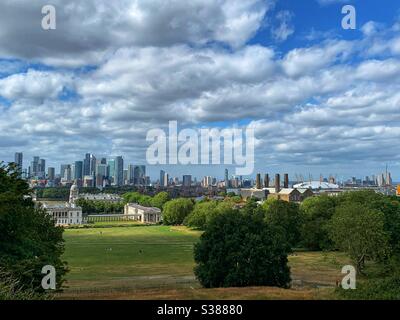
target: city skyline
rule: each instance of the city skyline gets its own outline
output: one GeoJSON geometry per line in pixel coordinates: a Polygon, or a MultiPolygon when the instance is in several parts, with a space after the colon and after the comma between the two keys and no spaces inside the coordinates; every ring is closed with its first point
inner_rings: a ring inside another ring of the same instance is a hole
{"type": "MultiPolygon", "coordinates": [[[[174,165],[162,166],[155,166],[139,164],[133,164],[128,161],[125,161],[123,156],[105,157],[96,157],[96,155],[86,152],[84,160],[77,160],[59,165],[60,170],[58,172],[56,167],[49,165],[46,166],[47,160],[39,156],[33,156],[33,161],[25,160],[24,152],[15,152],[14,156],[14,160],[10,161],[15,163],[19,166],[22,162],[22,170],[29,174],[32,167],[35,168],[35,161],[38,168],[43,167],[42,169],[35,169],[37,172],[42,171],[46,177],[48,173],[48,169],[52,169],[53,174],[63,177],[65,170],[69,169],[71,178],[69,180],[83,179],[85,175],[96,176],[98,173],[98,166],[105,165],[105,170],[109,170],[110,163],[113,171],[105,171],[103,176],[114,176],[116,168],[115,162],[118,158],[122,160],[122,167],[120,173],[123,177],[115,184],[123,186],[124,176],[126,174],[129,181],[133,182],[133,176],[148,176],[151,182],[159,181],[162,187],[166,181],[165,179],[171,180],[177,178],[182,177],[182,183],[185,184],[185,176],[189,176],[199,182],[203,181],[206,178],[219,179],[220,182],[225,181],[225,184],[229,180],[236,178],[248,179],[257,181],[258,175],[264,172],[271,178],[271,174],[284,172],[288,172],[281,168],[276,171],[265,169],[248,176],[239,176],[231,173],[226,166],[221,165],[217,167],[224,167],[223,172],[217,175],[213,175],[206,171],[202,170],[202,175],[198,175],[185,173],[181,174],[173,174],[174,170],[167,171],[167,168],[173,169],[174,165]],[[89,168],[85,171],[85,159],[87,159],[89,168]],[[81,172],[80,179],[76,173],[78,169],[81,172]],[[70,170],[73,165],[74,173],[70,170]],[[82,167],[77,169],[77,164],[82,167]],[[24,163],[28,164],[25,167],[24,163]],[[154,170],[147,170],[150,168],[154,170]],[[137,170],[142,172],[135,172],[137,170]]],[[[337,182],[343,183],[350,181],[357,182],[370,181],[378,182],[380,178],[383,182],[389,180],[391,184],[396,182],[387,166],[384,169],[375,173],[368,173],[362,176],[352,175],[346,177],[333,173],[326,175],[320,173],[317,177],[308,172],[307,174],[296,172],[292,174],[286,173],[291,182],[298,182],[317,181],[323,179],[328,182],[332,177],[337,182]]],[[[266,176],[262,178],[266,180],[266,176]]]]}

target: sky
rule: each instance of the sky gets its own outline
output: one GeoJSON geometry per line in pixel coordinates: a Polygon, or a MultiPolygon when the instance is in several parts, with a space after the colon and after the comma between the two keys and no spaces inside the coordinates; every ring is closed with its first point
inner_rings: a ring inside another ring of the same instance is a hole
{"type": "MultiPolygon", "coordinates": [[[[81,160],[88,151],[99,157],[123,155],[126,163],[146,164],[147,132],[155,128],[168,128],[168,121],[177,121],[181,128],[211,128],[250,127],[255,130],[255,172],[288,172],[292,179],[296,173],[315,176],[333,174],[339,177],[364,176],[383,172],[387,163],[395,181],[400,179],[400,4],[395,0],[381,2],[373,0],[194,0],[190,1],[164,0],[51,0],[56,9],[57,26],[55,30],[43,30],[41,9],[48,1],[3,0],[0,4],[0,160],[12,161],[16,152],[24,152],[24,167],[36,155],[46,159],[48,165],[59,168],[60,164],[81,160]],[[356,30],[342,29],[342,7],[349,4],[356,8],[356,30]]],[[[157,177],[160,168],[173,175],[192,174],[199,177],[210,175],[222,177],[225,166],[181,165],[147,166],[151,177],[157,177]]]]}

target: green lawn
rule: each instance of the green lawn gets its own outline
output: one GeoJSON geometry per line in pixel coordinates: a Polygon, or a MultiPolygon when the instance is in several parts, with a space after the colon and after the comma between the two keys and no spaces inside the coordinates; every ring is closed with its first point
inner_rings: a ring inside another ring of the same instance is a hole
{"type": "Polygon", "coordinates": [[[318,299],[331,297],[336,280],[341,277],[340,271],[342,266],[348,263],[348,259],[342,253],[297,252],[289,256],[293,282],[290,290],[269,287],[247,288],[201,289],[193,274],[193,245],[198,240],[200,232],[190,230],[184,227],[154,226],[137,226],[103,227],[92,228],[70,229],[65,230],[66,250],[63,258],[68,262],[70,270],[67,276],[67,289],[61,294],[61,298],[69,298],[148,299],[273,299],[318,299]]]}
{"type": "Polygon", "coordinates": [[[74,229],[66,230],[64,236],[66,243],[66,250],[63,257],[68,263],[70,270],[67,278],[70,289],[91,290],[89,289],[132,287],[137,288],[149,287],[172,286],[176,283],[197,285],[193,278],[193,245],[197,240],[200,233],[181,227],[155,226],[139,226],[137,227],[120,227],[106,228],[74,229]]]}

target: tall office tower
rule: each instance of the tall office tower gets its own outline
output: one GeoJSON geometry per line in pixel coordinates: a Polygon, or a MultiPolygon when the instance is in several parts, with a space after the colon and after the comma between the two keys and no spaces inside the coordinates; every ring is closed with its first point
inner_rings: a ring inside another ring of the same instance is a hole
{"type": "Polygon", "coordinates": [[[20,177],[22,176],[23,164],[23,153],[21,152],[16,152],[15,155],[15,159],[14,161],[17,166],[17,169],[20,173],[20,177]]]}
{"type": "Polygon", "coordinates": [[[55,168],[53,167],[48,167],[47,179],[51,181],[54,181],[55,179],[55,168]]]}
{"type": "Polygon", "coordinates": [[[38,168],[38,172],[42,174],[43,173],[45,173],[46,169],[46,163],[45,159],[40,159],[39,161],[38,168]]]}
{"type": "Polygon", "coordinates": [[[276,174],[275,177],[275,193],[279,193],[280,189],[280,174],[276,174]]]}
{"type": "Polygon", "coordinates": [[[90,154],[90,175],[95,176],[96,172],[96,164],[97,166],[96,157],[92,154],[90,154]]]}
{"type": "Polygon", "coordinates": [[[65,175],[66,169],[71,165],[67,164],[62,164],[60,167],[60,174],[61,178],[65,178],[65,175]]]}
{"type": "Polygon", "coordinates": [[[289,188],[289,177],[287,173],[285,173],[284,176],[284,188],[289,188]]]}
{"type": "Polygon", "coordinates": [[[110,183],[114,185],[116,183],[115,178],[115,160],[113,159],[109,160],[108,161],[108,175],[110,182],[110,183]]]}
{"type": "Polygon", "coordinates": [[[75,165],[74,180],[81,181],[83,180],[83,161],[75,161],[75,165]]]}
{"type": "Polygon", "coordinates": [[[160,181],[160,186],[164,186],[165,184],[165,172],[164,170],[160,170],[160,178],[159,183],[160,181]]]}
{"type": "Polygon", "coordinates": [[[229,180],[229,174],[228,169],[225,169],[224,182],[225,180],[225,187],[228,188],[230,187],[229,180]]]}
{"type": "Polygon", "coordinates": [[[128,184],[134,184],[134,167],[136,167],[132,164],[129,164],[127,170],[127,175],[126,179],[128,184]]]}
{"type": "Polygon", "coordinates": [[[145,185],[146,170],[146,166],[142,165],[138,165],[134,167],[134,184],[137,185],[145,185]]]}
{"type": "Polygon", "coordinates": [[[270,179],[269,178],[269,174],[265,174],[264,177],[264,186],[265,188],[269,188],[270,179]]]}
{"type": "Polygon", "coordinates": [[[41,159],[37,156],[36,156],[33,158],[33,162],[31,162],[30,171],[30,175],[34,177],[37,176],[39,165],[39,161],[41,159]]]}
{"type": "Polygon", "coordinates": [[[75,175],[75,163],[71,164],[71,179],[73,182],[75,175]]]}
{"type": "Polygon", "coordinates": [[[186,187],[190,187],[192,184],[192,176],[190,175],[183,175],[183,186],[186,187]]]}
{"type": "Polygon", "coordinates": [[[68,181],[68,182],[72,181],[72,170],[71,165],[67,165],[66,169],[65,167],[64,176],[64,180],[68,181]]]}
{"type": "Polygon", "coordinates": [[[85,156],[85,159],[83,161],[83,176],[87,176],[90,175],[90,158],[91,154],[89,153],[88,152],[85,156]]]}
{"type": "Polygon", "coordinates": [[[124,185],[129,184],[128,179],[128,169],[124,169],[123,172],[123,183],[124,185]]]}
{"type": "Polygon", "coordinates": [[[170,186],[169,185],[169,181],[170,183],[169,179],[169,175],[170,174],[166,173],[164,175],[164,182],[163,186],[166,187],[170,186]]]}
{"type": "Polygon", "coordinates": [[[115,178],[114,183],[118,186],[122,186],[123,184],[123,169],[124,165],[122,156],[119,156],[115,158],[115,178]]]}
{"type": "Polygon", "coordinates": [[[260,189],[262,188],[261,183],[261,174],[259,173],[257,173],[256,178],[256,189],[260,189]]]}
{"type": "Polygon", "coordinates": [[[101,158],[100,163],[103,164],[107,164],[107,159],[105,158],[101,158]]]}
{"type": "Polygon", "coordinates": [[[95,179],[96,187],[98,187],[100,188],[104,186],[104,182],[107,176],[108,167],[107,164],[98,163],[96,167],[96,175],[95,179]]]}

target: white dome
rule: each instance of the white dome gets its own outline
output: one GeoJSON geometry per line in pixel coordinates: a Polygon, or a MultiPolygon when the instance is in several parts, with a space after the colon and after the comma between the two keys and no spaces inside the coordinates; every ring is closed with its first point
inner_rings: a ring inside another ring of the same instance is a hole
{"type": "Polygon", "coordinates": [[[293,187],[299,189],[314,189],[312,190],[321,189],[338,189],[339,187],[339,185],[326,182],[314,181],[310,181],[312,182],[305,182],[294,185],[293,187]]]}

